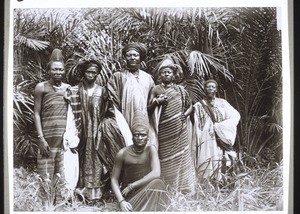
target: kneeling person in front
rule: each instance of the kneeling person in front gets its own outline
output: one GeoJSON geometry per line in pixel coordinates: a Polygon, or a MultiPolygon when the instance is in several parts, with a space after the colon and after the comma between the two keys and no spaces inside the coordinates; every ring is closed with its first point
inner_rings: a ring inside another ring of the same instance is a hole
{"type": "Polygon", "coordinates": [[[132,128],[133,141],[133,145],[128,146],[120,150],[116,156],[111,179],[111,185],[122,211],[163,211],[167,204],[166,186],[160,178],[160,165],[157,150],[154,146],[148,143],[148,138],[149,124],[144,121],[148,120],[147,116],[143,115],[139,112],[135,112],[134,121],[132,128]]]}

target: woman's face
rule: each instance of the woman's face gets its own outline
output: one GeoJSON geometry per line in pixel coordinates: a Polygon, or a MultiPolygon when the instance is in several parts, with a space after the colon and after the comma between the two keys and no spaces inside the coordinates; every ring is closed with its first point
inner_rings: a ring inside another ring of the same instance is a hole
{"type": "Polygon", "coordinates": [[[173,82],[173,81],[175,77],[174,76],[174,71],[170,68],[167,67],[162,69],[161,68],[160,73],[161,79],[163,83],[169,83],[173,82]]]}
{"type": "Polygon", "coordinates": [[[51,64],[49,73],[50,77],[51,78],[55,81],[57,82],[58,81],[62,81],[63,76],[65,75],[64,64],[62,62],[54,61],[55,62],[51,62],[53,63],[51,64]]]}
{"type": "Polygon", "coordinates": [[[92,83],[96,80],[98,73],[98,68],[94,66],[91,66],[87,68],[84,74],[84,78],[88,83],[92,83]]]}
{"type": "Polygon", "coordinates": [[[127,66],[131,71],[131,69],[134,70],[139,69],[141,61],[140,58],[140,53],[135,50],[131,50],[127,51],[125,55],[125,59],[127,64],[127,66]]]}

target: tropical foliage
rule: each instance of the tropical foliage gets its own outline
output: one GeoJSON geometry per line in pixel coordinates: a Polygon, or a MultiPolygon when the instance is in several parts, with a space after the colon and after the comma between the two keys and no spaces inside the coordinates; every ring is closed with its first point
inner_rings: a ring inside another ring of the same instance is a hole
{"type": "Polygon", "coordinates": [[[241,121],[238,128],[236,147],[244,164],[253,165],[259,162],[263,164],[268,162],[274,164],[282,159],[282,132],[281,103],[282,89],[281,80],[282,76],[281,61],[281,32],[276,27],[276,8],[94,8],[92,9],[55,9],[51,10],[15,9],[14,14],[14,131],[15,164],[22,164],[23,159],[36,157],[36,135],[33,123],[33,92],[35,84],[48,78],[45,68],[51,52],[54,48],[61,48],[65,57],[67,74],[66,81],[73,85],[77,84],[81,80],[76,68],[81,58],[97,57],[102,63],[103,69],[99,79],[100,84],[104,85],[111,74],[122,67],[124,63],[121,56],[121,49],[127,42],[136,41],[145,43],[148,48],[148,54],[143,67],[148,72],[153,75],[156,81],[156,69],[159,61],[165,57],[169,57],[181,64],[183,71],[183,79],[182,83],[189,91],[194,103],[203,97],[203,81],[208,78],[215,78],[219,83],[219,96],[228,99],[230,103],[238,109],[241,114],[241,121]]]}
{"type": "MultiPolygon", "coordinates": [[[[203,81],[209,78],[215,78],[219,84],[219,96],[225,98],[239,111],[241,115],[235,147],[239,154],[239,160],[234,171],[224,175],[223,189],[217,188],[209,180],[199,187],[196,200],[176,193],[170,195],[172,202],[168,211],[188,210],[195,211],[226,210],[230,209],[241,210],[281,210],[278,204],[282,199],[277,196],[282,194],[282,98],[281,31],[277,29],[276,8],[83,8],[81,9],[15,9],[14,14],[14,70],[13,87],[14,159],[15,166],[34,169],[37,151],[37,142],[33,119],[34,96],[33,92],[36,84],[47,79],[48,75],[45,69],[51,52],[55,48],[62,49],[66,64],[66,81],[72,85],[77,84],[81,78],[76,68],[82,59],[95,57],[101,61],[103,68],[98,79],[99,84],[105,85],[110,75],[124,65],[121,53],[122,47],[129,42],[136,41],[143,42],[148,48],[148,55],[142,67],[156,79],[159,62],[166,57],[170,57],[183,67],[182,84],[187,88],[194,103],[203,97],[203,81]]],[[[32,177],[36,173],[20,168],[21,172],[15,171],[15,210],[24,210],[24,206],[29,206],[28,210],[41,210],[54,209],[50,205],[46,208],[33,196],[40,191],[36,185],[40,181],[32,177]],[[31,181],[23,181],[30,177],[31,181]]],[[[84,209],[82,202],[75,200],[76,203],[66,203],[68,211],[84,209]]],[[[89,211],[114,211],[118,207],[113,203],[101,208],[91,207],[89,211]]]]}
{"type": "Polygon", "coordinates": [[[100,79],[102,84],[106,82],[111,73],[120,68],[122,64],[120,51],[123,45],[130,41],[137,41],[144,42],[149,48],[146,70],[155,76],[156,67],[159,61],[166,56],[170,57],[182,65],[184,72],[184,83],[188,89],[194,102],[200,99],[203,95],[202,83],[204,79],[213,77],[220,82],[220,96],[224,96],[238,109],[242,116],[237,143],[239,148],[251,155],[260,154],[264,148],[281,149],[281,136],[282,132],[281,123],[281,57],[280,32],[276,28],[276,12],[274,8],[184,8],[99,8],[101,9],[59,10],[16,10],[14,18],[14,105],[14,119],[16,138],[16,151],[22,151],[23,155],[34,155],[35,147],[34,130],[23,129],[32,123],[33,88],[36,83],[47,78],[47,74],[44,69],[48,59],[49,54],[53,48],[58,47],[63,48],[67,62],[67,81],[72,84],[76,84],[80,80],[76,70],[77,65],[81,58],[95,56],[102,60],[103,68],[100,79]]]}

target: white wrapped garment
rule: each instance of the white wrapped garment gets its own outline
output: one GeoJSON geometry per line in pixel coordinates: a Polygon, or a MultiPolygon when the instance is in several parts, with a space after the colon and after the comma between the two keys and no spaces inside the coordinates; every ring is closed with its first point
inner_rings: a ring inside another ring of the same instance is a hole
{"type": "Polygon", "coordinates": [[[75,148],[77,147],[79,143],[78,132],[75,125],[74,115],[72,111],[70,104],[68,107],[67,121],[66,130],[64,134],[63,140],[64,150],[64,171],[66,183],[66,187],[71,193],[75,190],[79,177],[79,162],[78,153],[72,153],[70,149],[71,148],[75,148]]]}
{"type": "MultiPolygon", "coordinates": [[[[196,147],[195,152],[196,159],[195,162],[196,166],[199,170],[202,178],[206,178],[210,177],[214,172],[220,168],[220,161],[222,160],[223,152],[217,144],[216,140],[215,131],[224,142],[229,144],[234,145],[236,136],[237,126],[240,119],[240,115],[238,111],[231,106],[226,100],[219,98],[215,98],[214,107],[218,109],[218,118],[222,118],[222,120],[214,124],[210,117],[205,110],[200,102],[194,103],[194,114],[195,122],[193,132],[193,143],[196,147]]],[[[236,153],[233,151],[225,152],[225,157],[227,160],[226,165],[230,164],[230,160],[228,155],[235,157],[236,153]]],[[[216,173],[217,179],[218,179],[220,174],[216,173]]]]}

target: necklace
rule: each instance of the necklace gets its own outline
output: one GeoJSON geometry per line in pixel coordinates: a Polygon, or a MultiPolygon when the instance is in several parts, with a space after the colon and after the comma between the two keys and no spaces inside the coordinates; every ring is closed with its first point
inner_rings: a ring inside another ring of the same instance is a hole
{"type": "Polygon", "coordinates": [[[131,147],[133,152],[137,154],[139,154],[143,153],[144,149],[144,148],[141,150],[137,150],[133,147],[135,146],[133,146],[131,147]]]}
{"type": "Polygon", "coordinates": [[[161,83],[161,86],[166,89],[167,88],[169,88],[173,86],[175,84],[173,83],[167,84],[161,83]]]}
{"type": "Polygon", "coordinates": [[[49,82],[52,86],[58,88],[62,86],[62,82],[55,82],[51,79],[49,82]]]}
{"type": "Polygon", "coordinates": [[[59,92],[63,91],[63,86],[61,82],[59,83],[55,83],[51,81],[49,81],[50,84],[55,92],[59,92]]]}

